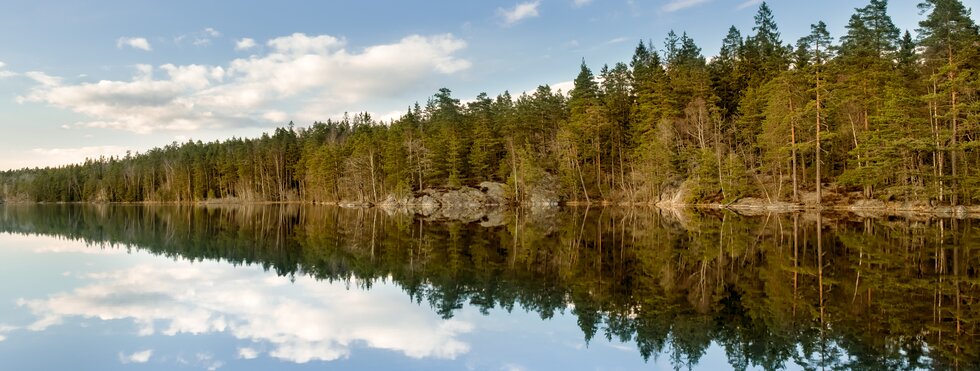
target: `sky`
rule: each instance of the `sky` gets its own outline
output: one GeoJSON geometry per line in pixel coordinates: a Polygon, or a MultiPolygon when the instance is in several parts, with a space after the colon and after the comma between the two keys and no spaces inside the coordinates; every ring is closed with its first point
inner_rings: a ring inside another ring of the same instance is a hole
{"type": "MultiPolygon", "coordinates": [[[[443,86],[464,102],[484,92],[494,96],[508,90],[515,96],[545,83],[567,92],[583,60],[596,72],[605,64],[628,62],[638,41],[650,40],[660,48],[667,31],[688,32],[708,58],[716,53],[730,25],[749,35],[760,0],[561,0],[475,1],[437,0],[412,2],[397,0],[278,1],[274,2],[195,0],[145,1],[115,0],[84,2],[58,0],[0,1],[0,170],[65,164],[102,156],[116,156],[189,140],[213,141],[235,137],[255,137],[291,121],[299,126],[342,117],[347,112],[368,112],[378,119],[395,119],[415,102],[423,103],[443,86]]],[[[808,33],[810,24],[825,20],[833,36],[839,39],[854,8],[866,5],[867,0],[769,0],[785,44],[808,33]]],[[[914,32],[921,15],[914,0],[892,0],[889,11],[897,26],[914,32]]],[[[962,0],[967,7],[976,9],[980,0],[962,0]]]]}

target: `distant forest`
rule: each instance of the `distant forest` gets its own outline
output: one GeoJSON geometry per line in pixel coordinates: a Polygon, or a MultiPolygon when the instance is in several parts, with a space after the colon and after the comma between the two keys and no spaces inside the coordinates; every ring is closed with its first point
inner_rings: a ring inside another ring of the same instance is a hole
{"type": "Polygon", "coordinates": [[[783,41],[770,8],[763,2],[747,37],[732,26],[715,57],[707,59],[691,37],[671,31],[662,43],[639,42],[631,61],[602,67],[596,75],[583,61],[573,89],[567,95],[544,86],[515,98],[506,92],[495,97],[483,93],[464,105],[442,88],[423,106],[416,103],[399,119],[383,123],[364,113],[303,127],[288,126],[257,138],[205,143],[190,141],[123,157],[101,158],[54,168],[13,170],[0,173],[0,198],[8,201],[73,202],[198,201],[223,198],[247,201],[376,202],[428,188],[452,188],[487,181],[505,182],[516,203],[539,189],[553,189],[566,201],[652,202],[666,191],[685,187],[688,202],[727,202],[749,196],[774,201],[820,203],[825,193],[856,194],[872,199],[966,205],[980,202],[980,98],[980,33],[968,10],[959,0],[927,0],[918,5],[923,15],[915,36],[896,27],[887,13],[887,0],[874,0],[855,10],[839,40],[832,37],[823,21],[812,25],[810,34],[791,44],[783,41]]]}

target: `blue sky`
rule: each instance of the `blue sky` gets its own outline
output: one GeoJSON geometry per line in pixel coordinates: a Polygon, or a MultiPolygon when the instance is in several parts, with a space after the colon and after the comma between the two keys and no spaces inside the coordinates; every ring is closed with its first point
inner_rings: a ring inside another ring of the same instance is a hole
{"type": "MultiPolygon", "coordinates": [[[[628,61],[638,40],[652,39],[657,46],[669,30],[686,31],[710,57],[732,24],[749,35],[759,0],[671,0],[391,1],[101,1],[94,3],[47,0],[17,1],[1,0],[0,9],[0,130],[0,169],[50,165],[80,161],[88,156],[115,155],[191,139],[209,140],[256,135],[292,120],[298,125],[339,117],[345,112],[368,111],[381,118],[395,117],[413,102],[423,102],[440,87],[448,87],[464,101],[484,91],[494,95],[508,90],[516,94],[546,83],[567,89],[583,58],[596,71],[604,64],[628,61]]],[[[809,25],[823,19],[838,38],[854,8],[866,5],[866,1],[832,0],[821,1],[769,0],[785,42],[792,42],[809,31],[809,25]]],[[[892,0],[889,11],[899,27],[914,31],[920,17],[916,0],[892,0]]],[[[980,0],[965,0],[967,7],[976,8],[980,0]]]]}

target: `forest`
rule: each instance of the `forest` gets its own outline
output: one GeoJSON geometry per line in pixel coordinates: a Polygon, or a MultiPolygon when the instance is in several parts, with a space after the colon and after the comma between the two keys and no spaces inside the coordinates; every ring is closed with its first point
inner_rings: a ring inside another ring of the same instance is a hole
{"type": "Polygon", "coordinates": [[[783,41],[770,7],[762,2],[755,17],[755,25],[746,34],[732,26],[715,55],[709,58],[687,34],[670,31],[662,43],[640,41],[630,61],[603,66],[596,73],[583,61],[571,92],[555,91],[546,85],[516,97],[506,92],[493,97],[484,93],[463,104],[443,87],[423,105],[415,102],[401,118],[383,123],[365,112],[302,127],[291,124],[257,138],[237,138],[213,142],[187,141],[121,157],[90,159],[79,165],[0,171],[0,200],[35,202],[191,202],[212,200],[376,203],[429,188],[455,188],[487,181],[505,182],[515,204],[524,202],[537,189],[553,189],[566,202],[652,203],[676,189],[687,189],[685,201],[693,203],[731,202],[745,197],[820,205],[843,193],[869,199],[949,205],[972,205],[980,201],[979,74],[980,33],[969,9],[959,0],[926,0],[918,5],[923,16],[916,31],[900,30],[889,17],[887,0],[872,0],[852,14],[843,34],[835,38],[822,21],[811,25],[811,33],[794,42],[783,41]]]}

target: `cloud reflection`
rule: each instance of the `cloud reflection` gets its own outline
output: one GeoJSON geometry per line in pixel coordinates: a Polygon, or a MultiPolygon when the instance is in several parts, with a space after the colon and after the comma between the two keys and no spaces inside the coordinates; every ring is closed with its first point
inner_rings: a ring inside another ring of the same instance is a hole
{"type": "Polygon", "coordinates": [[[70,253],[92,255],[107,255],[128,254],[130,250],[122,246],[116,246],[108,244],[87,244],[83,242],[60,237],[40,235],[2,234],[3,241],[11,246],[18,246],[23,247],[34,253],[41,254],[57,254],[70,253]]]}
{"type": "Polygon", "coordinates": [[[268,349],[268,356],[299,363],[317,360],[330,361],[349,356],[352,346],[359,345],[399,352],[411,358],[437,358],[452,359],[469,351],[469,345],[458,339],[458,335],[472,331],[472,324],[454,319],[444,321],[427,309],[413,303],[396,287],[380,284],[370,291],[350,290],[342,283],[319,282],[307,277],[297,277],[292,284],[286,278],[272,276],[254,267],[233,267],[213,262],[195,263],[167,261],[152,265],[140,265],[116,271],[87,275],[91,283],[73,291],[55,294],[45,299],[19,299],[18,304],[29,309],[38,319],[27,328],[34,331],[42,331],[71,317],[96,318],[103,320],[131,320],[138,326],[140,335],[203,334],[221,332],[264,346],[239,348],[237,357],[247,359],[258,357],[261,349],[268,349]]]}

